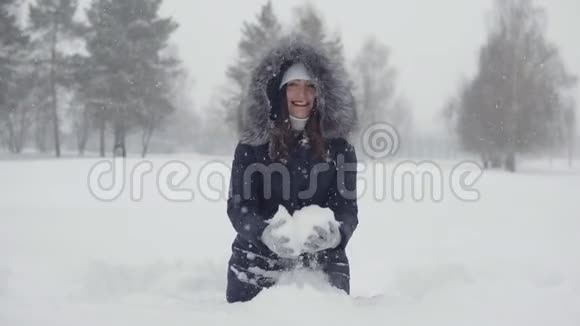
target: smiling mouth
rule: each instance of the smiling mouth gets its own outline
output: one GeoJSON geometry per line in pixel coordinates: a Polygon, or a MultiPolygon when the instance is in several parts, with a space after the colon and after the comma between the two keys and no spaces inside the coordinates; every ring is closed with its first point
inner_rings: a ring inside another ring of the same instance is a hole
{"type": "Polygon", "coordinates": [[[297,107],[308,107],[309,105],[309,103],[302,103],[292,102],[292,106],[293,105],[297,107]]]}

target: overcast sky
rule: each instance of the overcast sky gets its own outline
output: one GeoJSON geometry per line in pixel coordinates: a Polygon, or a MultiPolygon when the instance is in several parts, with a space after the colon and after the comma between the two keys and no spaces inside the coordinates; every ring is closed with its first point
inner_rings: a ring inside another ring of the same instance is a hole
{"type": "MultiPolygon", "coordinates": [[[[322,15],[329,30],[342,36],[347,60],[351,61],[367,36],[375,36],[392,49],[392,63],[398,71],[398,89],[411,101],[418,127],[433,131],[441,129],[441,121],[437,119],[438,112],[449,97],[453,95],[462,76],[473,76],[478,50],[484,40],[493,0],[404,0],[364,0],[350,1],[320,0],[313,3],[322,15]]],[[[165,0],[163,14],[172,16],[181,25],[173,37],[180,53],[194,80],[193,96],[197,109],[204,108],[220,86],[226,83],[225,72],[226,66],[235,61],[242,22],[252,21],[266,0],[227,1],[223,0],[201,1],[165,0]]],[[[548,37],[559,46],[565,63],[573,73],[580,75],[580,13],[580,0],[539,0],[535,2],[546,8],[549,20],[548,37]]],[[[273,2],[275,12],[286,26],[292,21],[293,8],[307,2],[303,1],[280,0],[273,2]]],[[[580,90],[576,89],[576,100],[580,103],[580,90]]]]}

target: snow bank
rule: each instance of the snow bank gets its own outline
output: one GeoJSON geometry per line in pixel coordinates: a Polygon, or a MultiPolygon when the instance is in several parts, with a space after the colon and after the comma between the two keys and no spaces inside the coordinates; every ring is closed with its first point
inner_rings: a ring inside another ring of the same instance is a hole
{"type": "MultiPolygon", "coordinates": [[[[580,192],[580,171],[561,167],[555,172],[544,166],[533,166],[534,170],[515,174],[487,170],[476,186],[482,195],[478,202],[462,202],[446,192],[443,202],[416,201],[406,197],[404,201],[375,200],[369,188],[359,203],[359,225],[347,249],[351,267],[351,297],[326,286],[324,275],[299,271],[284,275],[278,285],[261,293],[250,303],[229,305],[225,301],[225,282],[231,243],[235,234],[226,214],[224,200],[212,201],[197,195],[192,202],[169,202],[157,194],[155,176],[146,175],[143,201],[131,201],[127,191],[115,202],[101,202],[91,197],[87,189],[87,174],[95,159],[69,160],[1,161],[0,169],[0,325],[20,326],[135,325],[334,325],[476,325],[576,326],[580,324],[580,222],[577,197],[580,192]]],[[[204,164],[216,158],[187,160],[193,178],[204,164]]],[[[158,157],[151,160],[155,167],[161,166],[177,157],[158,157]]],[[[360,176],[372,181],[371,168],[360,176]]],[[[191,177],[183,185],[195,185],[191,177]]],[[[323,216],[314,212],[307,216],[323,216]]]]}

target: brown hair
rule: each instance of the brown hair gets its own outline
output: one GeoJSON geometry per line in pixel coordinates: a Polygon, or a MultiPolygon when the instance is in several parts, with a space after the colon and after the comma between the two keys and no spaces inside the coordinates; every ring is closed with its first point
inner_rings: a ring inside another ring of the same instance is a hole
{"type": "MultiPolygon", "coordinates": [[[[294,148],[297,144],[297,139],[293,138],[289,115],[286,93],[286,87],[283,87],[280,91],[279,113],[276,118],[272,132],[270,156],[273,160],[286,161],[288,158],[290,150],[294,148]]],[[[323,160],[327,159],[326,145],[326,141],[322,135],[320,129],[320,114],[317,108],[316,99],[309,119],[305,127],[305,133],[309,140],[310,150],[316,159],[323,160]]]]}

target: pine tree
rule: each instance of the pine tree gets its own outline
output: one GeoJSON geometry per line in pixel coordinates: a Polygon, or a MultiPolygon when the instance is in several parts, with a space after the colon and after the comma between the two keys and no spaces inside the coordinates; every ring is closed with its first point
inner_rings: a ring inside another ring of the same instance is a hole
{"type": "Polygon", "coordinates": [[[142,127],[146,134],[145,139],[150,139],[150,134],[158,125],[159,121],[173,111],[168,97],[167,79],[177,63],[175,58],[166,58],[161,54],[166,47],[170,36],[178,26],[170,18],[161,18],[158,13],[163,0],[128,0],[124,1],[108,0],[94,0],[86,14],[92,31],[86,35],[87,46],[95,72],[95,78],[101,82],[92,84],[92,100],[103,114],[102,125],[107,118],[112,124],[114,139],[114,155],[126,155],[125,139],[131,128],[142,127]]]}
{"type": "Polygon", "coordinates": [[[75,40],[78,36],[82,25],[74,19],[78,5],[78,0],[44,0],[37,2],[29,7],[29,12],[30,28],[33,34],[36,48],[42,53],[38,60],[48,71],[47,84],[50,100],[50,115],[56,156],[60,157],[61,153],[59,99],[59,87],[67,87],[70,83],[71,70],[70,61],[71,56],[64,51],[65,45],[75,40]]]}
{"type": "Polygon", "coordinates": [[[19,93],[25,85],[26,80],[24,75],[25,63],[21,59],[29,40],[17,23],[16,17],[14,13],[16,9],[17,1],[11,0],[0,0],[0,44],[0,141],[4,141],[11,152],[18,152],[22,149],[24,138],[24,134],[27,128],[26,117],[27,113],[22,111],[19,99],[19,93]]]}
{"type": "Polygon", "coordinates": [[[237,131],[241,130],[242,124],[242,113],[238,111],[242,95],[248,86],[250,81],[249,80],[252,69],[257,65],[259,60],[267,49],[271,47],[273,43],[281,37],[282,28],[274,12],[271,1],[268,1],[261,9],[254,22],[244,22],[242,29],[242,35],[238,45],[238,55],[239,59],[227,69],[226,75],[235,85],[222,104],[227,108],[228,116],[226,119],[237,131]]]}
{"type": "Polygon", "coordinates": [[[28,38],[18,26],[16,20],[14,13],[16,2],[15,0],[0,0],[0,30],[2,31],[0,34],[0,108],[6,109],[5,104],[6,99],[4,98],[14,73],[14,67],[17,62],[16,56],[23,45],[27,44],[28,38]]]}
{"type": "Polygon", "coordinates": [[[321,14],[311,5],[309,4],[295,8],[294,10],[298,19],[298,21],[295,27],[295,32],[310,43],[321,47],[328,52],[330,56],[340,64],[344,63],[343,45],[340,36],[329,36],[321,14]]]}

